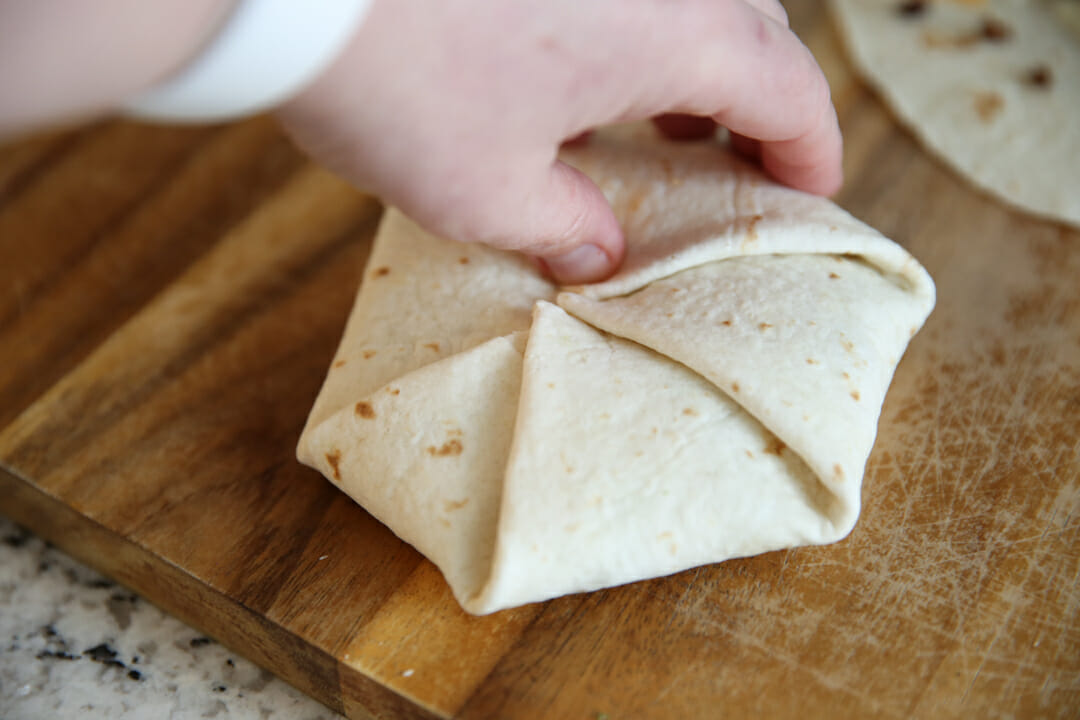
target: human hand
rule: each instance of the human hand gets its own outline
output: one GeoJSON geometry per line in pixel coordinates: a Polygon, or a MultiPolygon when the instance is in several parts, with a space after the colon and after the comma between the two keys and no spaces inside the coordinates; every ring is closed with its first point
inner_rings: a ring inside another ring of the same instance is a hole
{"type": "Polygon", "coordinates": [[[570,285],[604,279],[616,269],[624,253],[624,238],[609,205],[593,182],[555,157],[562,142],[601,125],[644,119],[671,112],[708,117],[731,130],[736,148],[756,156],[768,172],[793,187],[820,194],[834,193],[842,183],[841,139],[826,80],[809,51],[788,28],[786,15],[777,0],[453,0],[377,0],[349,47],[321,77],[279,111],[288,130],[310,154],[357,185],[372,190],[439,236],[528,253],[540,257],[557,281],[570,285]]]}

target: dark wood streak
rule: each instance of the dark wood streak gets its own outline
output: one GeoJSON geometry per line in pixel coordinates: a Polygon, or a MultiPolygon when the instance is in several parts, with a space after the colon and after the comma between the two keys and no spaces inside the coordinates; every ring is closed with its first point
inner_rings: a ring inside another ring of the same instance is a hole
{"type": "Polygon", "coordinates": [[[19,194],[32,185],[54,165],[75,149],[81,141],[98,130],[100,125],[91,126],[38,137],[33,137],[15,146],[0,147],[0,207],[15,200],[19,194]]]}
{"type": "MultiPolygon", "coordinates": [[[[52,418],[36,433],[37,441],[19,446],[12,457],[17,462],[23,463],[36,458],[35,472],[47,474],[67,456],[74,455],[120,420],[134,413],[176,381],[196,363],[203,362],[219,347],[228,343],[260,315],[281,311],[280,305],[307,280],[350,244],[354,244],[359,230],[373,231],[375,216],[367,216],[321,247],[313,247],[314,254],[304,255],[280,269],[281,276],[269,278],[264,287],[253,294],[236,298],[208,319],[178,353],[163,359],[163,363],[150,375],[131,385],[122,378],[107,376],[94,378],[80,391],[77,404],[69,407],[80,418],[73,428],[69,418],[52,418]]],[[[162,420],[167,424],[171,419],[166,415],[162,420]]]]}
{"type": "Polygon", "coordinates": [[[0,332],[0,345],[6,337],[34,337],[34,342],[25,342],[7,355],[7,365],[0,370],[0,422],[9,420],[134,313],[140,306],[211,248],[220,236],[301,166],[299,153],[263,123],[255,123],[216,136],[219,142],[207,144],[199,159],[190,162],[176,180],[193,189],[171,188],[145,199],[142,208],[129,224],[104,237],[96,252],[66,272],[64,283],[44,289],[19,307],[18,313],[0,332]],[[129,274],[110,277],[107,269],[114,266],[130,268],[129,274]],[[159,229],[151,239],[144,232],[151,225],[159,229]],[[229,189],[230,184],[245,187],[243,194],[229,189]],[[219,175],[215,182],[205,182],[206,175],[219,175]]]}
{"type": "MultiPolygon", "coordinates": [[[[21,303],[30,302],[49,285],[58,283],[81,264],[92,251],[149,197],[173,180],[176,174],[210,139],[214,131],[203,129],[170,130],[166,142],[154,143],[154,131],[135,126],[120,125],[106,128],[105,143],[84,143],[85,157],[66,156],[64,179],[57,182],[68,195],[49,196],[49,186],[40,181],[23,194],[23,202],[0,207],[0,253],[27,253],[28,234],[48,247],[37,248],[43,260],[31,282],[20,287],[21,303]],[[83,184],[72,181],[80,167],[87,162],[94,164],[94,171],[83,184]],[[119,163],[103,164],[107,160],[106,149],[129,156],[119,163]],[[77,224],[83,214],[88,215],[85,224],[77,224]]],[[[19,305],[0,304],[0,332],[9,324],[18,313],[19,305]]],[[[11,280],[0,266],[0,289],[12,286],[11,280]]]]}

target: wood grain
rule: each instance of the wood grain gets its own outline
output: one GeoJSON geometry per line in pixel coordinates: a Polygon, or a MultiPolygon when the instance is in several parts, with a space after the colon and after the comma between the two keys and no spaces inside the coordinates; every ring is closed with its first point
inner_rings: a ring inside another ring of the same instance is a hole
{"type": "Polygon", "coordinates": [[[295,443],[340,335],[379,215],[379,205],[304,162],[268,119],[202,129],[152,128],[118,121],[61,132],[0,150],[0,510],[350,717],[476,718],[891,717],[1075,717],[1080,698],[1080,233],[1003,208],[972,189],[925,153],[853,76],[827,20],[809,4],[791,5],[793,22],[829,73],[846,138],[848,183],[838,202],[919,256],[938,282],[939,305],[902,362],[887,400],[865,482],[863,516],[851,537],[833,546],[792,550],[690,570],[677,575],[476,618],[460,611],[435,568],[293,456],[295,443]]]}

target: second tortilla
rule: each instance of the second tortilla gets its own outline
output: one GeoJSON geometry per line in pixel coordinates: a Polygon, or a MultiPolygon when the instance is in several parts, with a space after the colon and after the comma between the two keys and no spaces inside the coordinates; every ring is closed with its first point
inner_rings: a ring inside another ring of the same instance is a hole
{"type": "Polygon", "coordinates": [[[929,0],[914,3],[895,0],[832,0],[832,9],[851,56],[861,73],[877,88],[897,116],[932,151],[977,186],[1015,207],[1080,227],[1080,31],[1080,3],[1075,0],[966,0],[929,0]]]}

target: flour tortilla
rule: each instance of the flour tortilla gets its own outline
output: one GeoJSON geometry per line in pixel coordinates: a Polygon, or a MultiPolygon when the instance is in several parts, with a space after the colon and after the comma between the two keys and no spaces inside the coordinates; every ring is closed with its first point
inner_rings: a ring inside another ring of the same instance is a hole
{"type": "Polygon", "coordinates": [[[832,0],[832,9],[852,59],[866,79],[875,86],[902,122],[931,150],[972,183],[1009,204],[1038,215],[1080,226],[1080,77],[1080,3],[1076,0],[930,0],[923,11],[904,17],[899,0],[832,0]],[[986,39],[980,29],[989,20],[1008,35],[996,41],[986,39]]]}
{"type": "Polygon", "coordinates": [[[636,128],[602,135],[564,157],[595,179],[612,202],[629,239],[626,265],[610,282],[557,292],[528,264],[507,253],[437,240],[391,209],[380,229],[346,334],[301,439],[298,454],[440,567],[463,609],[476,614],[671,573],[699,565],[786,547],[833,542],[849,533],[858,517],[862,471],[874,441],[881,404],[899,357],[934,305],[934,287],[924,269],[902,249],[826,200],[781,187],[716,144],[672,145],[636,128]]]}

